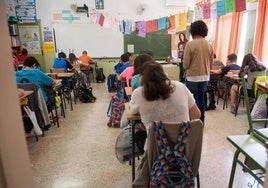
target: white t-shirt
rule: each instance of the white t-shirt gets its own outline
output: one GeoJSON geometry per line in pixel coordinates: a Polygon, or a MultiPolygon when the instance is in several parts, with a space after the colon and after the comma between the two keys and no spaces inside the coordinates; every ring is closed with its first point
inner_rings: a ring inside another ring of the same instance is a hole
{"type": "Polygon", "coordinates": [[[174,122],[189,121],[190,119],[189,114],[189,110],[195,103],[194,97],[184,84],[180,82],[176,81],[171,81],[175,86],[175,91],[171,94],[169,98],[164,100],[161,99],[153,101],[147,101],[142,93],[143,87],[139,87],[133,91],[131,98],[130,105],[130,110],[133,114],[140,113],[141,120],[148,129],[152,122],[156,120],[160,120],[166,122],[174,122]]]}

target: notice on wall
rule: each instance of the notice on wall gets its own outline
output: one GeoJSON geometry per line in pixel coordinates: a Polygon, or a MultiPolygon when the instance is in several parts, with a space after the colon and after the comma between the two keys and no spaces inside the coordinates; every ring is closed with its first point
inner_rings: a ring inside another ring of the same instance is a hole
{"type": "Polygon", "coordinates": [[[39,27],[37,26],[20,26],[19,29],[19,34],[21,42],[21,44],[22,48],[26,48],[28,50],[29,54],[41,54],[40,38],[39,31],[39,27]]]}
{"type": "Polygon", "coordinates": [[[55,51],[54,44],[55,43],[44,43],[43,46],[44,53],[53,53],[55,51]]]}
{"type": "Polygon", "coordinates": [[[19,0],[21,1],[16,1],[18,2],[15,8],[16,14],[18,18],[20,23],[36,23],[37,21],[36,4],[36,0],[19,0]]]}
{"type": "Polygon", "coordinates": [[[127,51],[131,53],[134,53],[134,45],[132,44],[128,44],[127,47],[127,51]]]}

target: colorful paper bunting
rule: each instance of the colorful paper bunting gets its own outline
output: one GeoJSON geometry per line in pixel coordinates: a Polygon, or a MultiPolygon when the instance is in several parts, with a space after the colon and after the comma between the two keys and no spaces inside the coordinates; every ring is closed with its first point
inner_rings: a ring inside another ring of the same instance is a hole
{"type": "Polygon", "coordinates": [[[236,0],[236,12],[240,12],[246,10],[246,0],[236,0]]]}
{"type": "Polygon", "coordinates": [[[219,0],[216,2],[217,8],[217,16],[219,17],[226,14],[225,1],[223,0],[219,0]]]}

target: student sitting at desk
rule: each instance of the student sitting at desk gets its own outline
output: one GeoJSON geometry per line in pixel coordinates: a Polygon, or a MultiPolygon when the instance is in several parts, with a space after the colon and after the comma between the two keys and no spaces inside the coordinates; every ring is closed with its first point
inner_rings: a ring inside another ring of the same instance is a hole
{"type": "Polygon", "coordinates": [[[140,78],[140,74],[142,67],[143,63],[147,62],[145,61],[149,61],[153,60],[152,56],[151,56],[147,54],[142,54],[138,56],[137,56],[134,61],[134,71],[133,76],[131,80],[131,85],[133,89],[135,89],[140,86],[139,80],[140,78]]]}
{"type": "Polygon", "coordinates": [[[121,74],[126,68],[130,66],[129,58],[131,55],[131,53],[127,53],[129,52],[122,54],[120,57],[120,62],[119,60],[118,64],[115,65],[114,68],[117,74],[121,74]]]}
{"type": "Polygon", "coordinates": [[[238,65],[237,64],[237,55],[234,53],[230,54],[227,57],[227,59],[226,66],[225,66],[220,69],[219,69],[216,71],[217,73],[225,75],[226,74],[230,71],[235,72],[233,73],[238,73],[241,67],[238,65]]]}
{"type": "MultiPolygon", "coordinates": [[[[210,76],[210,80],[209,84],[207,88],[207,92],[209,93],[209,104],[206,108],[206,110],[214,110],[216,107],[215,102],[216,104],[215,97],[215,93],[217,85],[218,76],[220,75],[224,75],[228,73],[228,72],[232,72],[238,74],[240,67],[241,66],[237,65],[237,55],[234,53],[227,55],[227,59],[226,66],[220,66],[219,65],[220,69],[213,69],[213,67],[217,67],[216,64],[221,64],[217,62],[219,61],[213,62],[212,67],[212,71],[211,69],[212,74],[210,76]],[[214,84],[210,84],[213,83],[214,81],[214,84]]],[[[223,81],[220,81],[219,84],[218,88],[219,92],[218,92],[220,97],[224,96],[223,95],[224,88],[223,84],[224,85],[223,81]]],[[[215,53],[214,55],[214,60],[215,58],[215,53]]],[[[223,76],[219,76],[221,77],[223,76]]]]}
{"type": "Polygon", "coordinates": [[[58,59],[57,57],[54,61],[53,68],[56,69],[65,69],[65,72],[68,72],[68,70],[72,70],[73,68],[73,67],[70,63],[68,60],[67,62],[66,55],[64,52],[60,52],[59,54],[58,52],[58,59]]]}
{"type": "Polygon", "coordinates": [[[141,86],[137,88],[133,91],[130,103],[130,110],[133,114],[140,113],[141,119],[145,126],[147,127],[155,120],[159,120],[171,122],[175,122],[188,121],[192,119],[196,119],[200,118],[200,111],[197,106],[195,102],[194,97],[184,84],[178,81],[171,81],[166,75],[161,65],[153,61],[148,61],[142,65],[140,82],[141,86]]]}
{"type": "Polygon", "coordinates": [[[88,56],[87,50],[86,52],[85,49],[82,53],[82,54],[78,59],[80,62],[81,60],[81,63],[85,65],[85,67],[84,65],[85,69],[83,67],[83,70],[86,70],[86,69],[92,71],[94,70],[92,69],[94,68],[90,67],[90,63],[94,61],[92,57],[88,56]]]}
{"type": "MultiPolygon", "coordinates": [[[[142,85],[133,91],[130,103],[130,109],[131,113],[135,114],[139,113],[142,121],[145,126],[147,130],[154,120],[160,120],[166,122],[186,122],[192,119],[199,119],[201,114],[196,104],[193,96],[184,84],[178,81],[171,81],[166,75],[161,65],[153,61],[148,61],[142,65],[140,84],[142,85]]],[[[134,186],[139,185],[143,182],[144,177],[142,172],[146,169],[146,160],[142,159],[140,165],[137,169],[137,176],[133,183],[134,186]]],[[[148,146],[146,141],[145,150],[147,152],[148,146]]],[[[146,139],[150,141],[151,137],[146,139]]],[[[146,158],[146,155],[142,156],[146,158]]]]}
{"type": "Polygon", "coordinates": [[[28,52],[26,48],[23,48],[20,55],[19,55],[18,59],[21,65],[22,63],[23,65],[24,60],[28,57],[28,52]]]}
{"type": "Polygon", "coordinates": [[[22,70],[16,71],[15,75],[16,77],[16,82],[19,83],[35,83],[39,86],[45,101],[47,104],[49,101],[49,99],[45,92],[44,87],[46,86],[51,87],[49,86],[54,86],[58,84],[58,81],[55,80],[48,76],[40,70],[38,69],[39,65],[39,64],[36,58],[31,56],[28,56],[24,61],[24,67],[22,70]]]}
{"type": "Polygon", "coordinates": [[[137,56],[136,54],[132,55],[131,55],[129,59],[130,65],[130,66],[125,69],[119,76],[118,79],[121,80],[125,80],[126,82],[127,87],[129,87],[130,86],[130,82],[133,76],[134,72],[134,62],[137,56]]]}
{"type": "MultiPolygon", "coordinates": [[[[242,66],[239,74],[244,73],[247,75],[247,92],[249,97],[254,97],[254,80],[255,80],[257,76],[261,76],[266,74],[266,67],[262,64],[259,61],[253,54],[249,53],[250,54],[245,55],[242,62],[242,66]]],[[[243,90],[241,86],[239,88],[238,85],[234,84],[231,88],[230,95],[231,93],[231,113],[235,113],[236,107],[235,103],[238,91],[239,93],[243,95],[243,90]]]]}

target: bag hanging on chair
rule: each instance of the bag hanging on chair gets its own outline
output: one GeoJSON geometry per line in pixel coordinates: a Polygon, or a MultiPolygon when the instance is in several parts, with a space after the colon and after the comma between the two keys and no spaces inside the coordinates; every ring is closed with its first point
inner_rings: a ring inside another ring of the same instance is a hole
{"type": "Polygon", "coordinates": [[[265,94],[261,94],[263,95],[260,95],[255,103],[251,112],[251,115],[253,119],[267,119],[268,117],[267,106],[267,102],[265,96],[265,94]]]}
{"type": "Polygon", "coordinates": [[[30,119],[33,125],[34,133],[35,131],[36,135],[42,135],[42,131],[39,126],[37,121],[36,116],[34,111],[30,111],[32,110],[27,106],[24,106],[24,109],[26,113],[30,119]]]}

